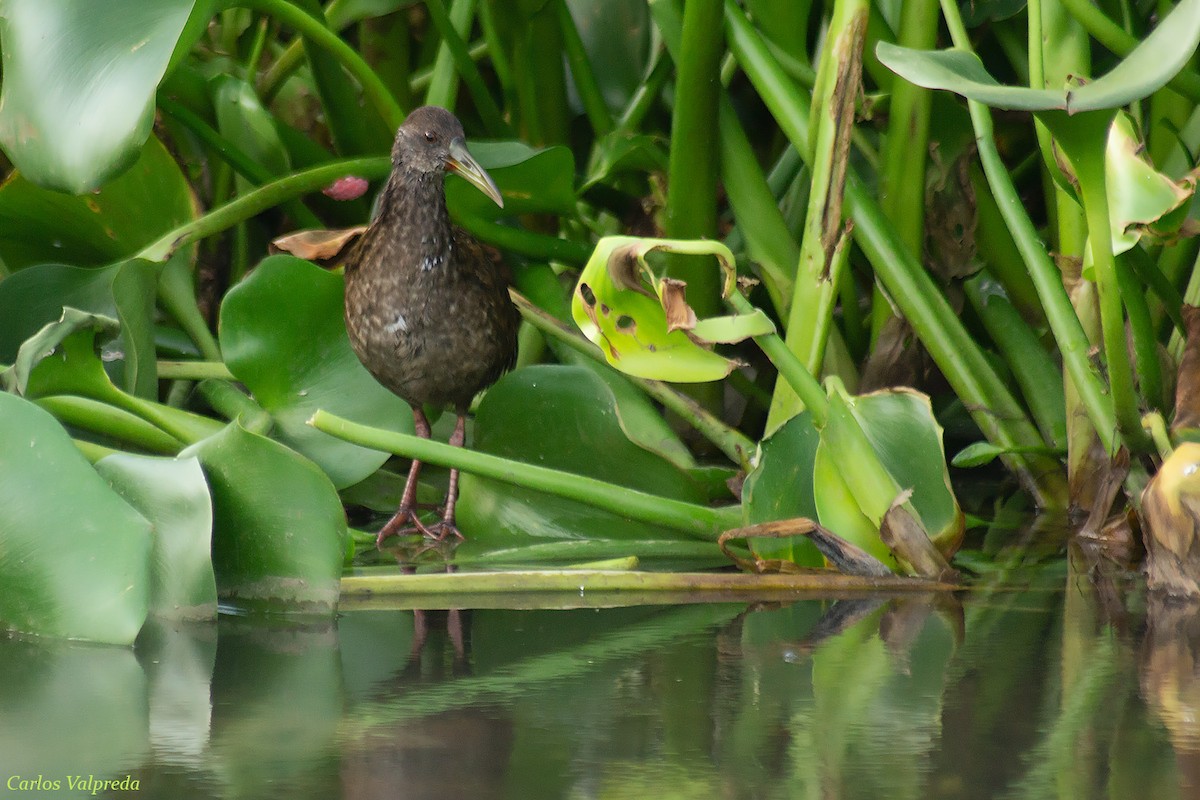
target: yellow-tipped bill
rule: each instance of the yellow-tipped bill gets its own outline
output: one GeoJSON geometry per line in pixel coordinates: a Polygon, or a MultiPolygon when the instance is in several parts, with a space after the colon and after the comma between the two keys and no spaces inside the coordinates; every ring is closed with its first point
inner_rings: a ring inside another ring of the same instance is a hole
{"type": "Polygon", "coordinates": [[[501,193],[492,179],[468,151],[464,141],[458,137],[450,142],[447,166],[451,171],[456,172],[493,200],[497,205],[503,208],[504,202],[501,193]]]}

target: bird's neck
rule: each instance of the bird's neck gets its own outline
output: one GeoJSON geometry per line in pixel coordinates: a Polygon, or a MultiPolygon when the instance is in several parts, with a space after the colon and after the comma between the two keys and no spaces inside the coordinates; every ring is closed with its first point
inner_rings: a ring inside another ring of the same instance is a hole
{"type": "Polygon", "coordinates": [[[410,170],[401,165],[393,170],[382,193],[378,214],[371,226],[381,235],[403,244],[403,250],[416,268],[426,270],[435,269],[448,262],[448,255],[453,245],[444,191],[443,175],[410,170]]]}

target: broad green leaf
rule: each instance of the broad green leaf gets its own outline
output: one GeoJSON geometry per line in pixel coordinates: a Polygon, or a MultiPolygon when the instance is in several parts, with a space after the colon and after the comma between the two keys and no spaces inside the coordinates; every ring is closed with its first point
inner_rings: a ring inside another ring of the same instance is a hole
{"type": "Polygon", "coordinates": [[[1119,108],[1148,96],[1166,84],[1188,63],[1200,39],[1200,0],[1182,0],[1135,49],[1106,75],[1080,86],[1065,87],[1061,90],[1046,90],[1002,85],[991,76],[977,56],[963,50],[919,51],[880,41],[875,52],[882,63],[911,83],[931,89],[947,89],[996,108],[1036,111],[1058,109],[1073,114],[1085,111],[1119,108]]]}
{"type": "Polygon", "coordinates": [[[7,321],[0,329],[0,361],[12,360],[25,341],[39,332],[44,336],[47,327],[56,325],[68,307],[119,320],[120,326],[117,337],[107,351],[108,359],[119,364],[120,384],[129,391],[149,398],[157,393],[157,384],[153,321],[157,266],[149,262],[134,259],[98,269],[75,267],[58,264],[43,264],[22,270],[0,283],[0,319],[7,321]]]}
{"type": "Polygon", "coordinates": [[[279,439],[317,463],[339,489],[355,484],[377,470],[390,456],[336,439],[310,427],[306,422],[319,407],[364,424],[404,432],[412,432],[412,414],[408,405],[375,381],[358,360],[350,346],[343,319],[343,278],[296,257],[278,254],[263,260],[248,277],[228,292],[220,310],[219,337],[227,366],[251,391],[260,405],[273,415],[279,439]]]}
{"type": "Polygon", "coordinates": [[[846,472],[854,469],[854,459],[849,459],[830,445],[828,438],[823,437],[815,452],[813,468],[813,489],[819,523],[838,536],[859,547],[894,570],[898,570],[898,562],[880,538],[880,521],[871,519],[862,508],[863,500],[847,482],[846,472]]]}
{"type": "Polygon", "coordinates": [[[313,463],[279,443],[243,429],[236,422],[181,453],[182,457],[196,456],[201,463],[210,486],[213,503],[213,561],[219,596],[240,602],[285,603],[290,610],[331,613],[336,605],[346,532],[344,512],[332,483],[313,463]]]}
{"type": "Polygon", "coordinates": [[[281,176],[290,169],[288,154],[276,129],[274,117],[262,105],[255,90],[245,81],[230,75],[218,75],[212,79],[213,103],[216,115],[218,132],[272,175],[281,176]]]}
{"type": "MultiPolygon", "coordinates": [[[[805,411],[789,420],[762,443],[757,465],[746,478],[742,493],[745,523],[750,524],[801,517],[817,520],[818,516],[813,480],[813,469],[820,435],[813,425],[809,412],[805,411]]],[[[749,544],[756,554],[767,559],[786,559],[802,565],[820,566],[824,559],[807,537],[792,537],[787,539],[751,538],[749,544]]]]}
{"type": "MultiPolygon", "coordinates": [[[[691,502],[705,502],[705,493],[684,471],[662,456],[633,441],[621,426],[638,422],[639,416],[626,414],[610,387],[591,370],[581,367],[541,365],[523,368],[504,377],[487,392],[476,414],[473,448],[480,451],[600,479],[650,493],[691,502]]],[[[548,539],[664,539],[673,533],[594,509],[584,504],[463,474],[457,519],[471,547],[495,548],[548,539]]],[[[644,426],[642,438],[659,436],[657,426],[644,426]]]]}
{"type": "Polygon", "coordinates": [[[736,278],[733,255],[720,243],[628,237],[606,237],[599,242],[579,278],[572,300],[572,316],[580,330],[603,350],[610,364],[626,374],[675,382],[696,382],[722,379],[739,364],[703,346],[714,341],[736,341],[773,330],[770,320],[760,311],[750,314],[699,320],[686,302],[682,282],[662,278],[647,261],[647,254],[656,251],[694,255],[715,255],[722,267],[725,294],[732,290],[736,278]],[[718,338],[709,341],[697,334],[696,329],[718,338]]]}
{"type": "Polygon", "coordinates": [[[119,495],[140,512],[152,525],[149,614],[163,619],[215,619],[217,608],[216,587],[211,558],[212,506],[207,484],[198,461],[194,458],[176,459],[118,453],[100,460],[94,467],[119,495]]]}
{"type": "Polygon", "coordinates": [[[49,4],[39,0],[6,0],[0,20],[0,50],[3,54],[3,85],[0,94],[0,143],[18,169],[38,185],[78,194],[99,187],[133,161],[150,134],[153,122],[155,93],[193,6],[193,0],[109,0],[99,14],[91,0],[61,0],[49,4]]]}
{"type": "Polygon", "coordinates": [[[18,171],[0,186],[0,260],[10,271],[41,263],[65,263],[81,266],[101,266],[134,254],[169,231],[197,216],[196,200],[179,166],[157,138],[151,138],[140,151],[140,157],[127,171],[104,184],[98,191],[81,196],[68,195],[35,186],[29,177],[18,171]]]}
{"type": "Polygon", "coordinates": [[[51,351],[31,349],[30,364],[24,390],[29,398],[43,398],[53,395],[72,395],[114,406],[134,414],[159,428],[181,442],[197,441],[222,428],[221,424],[210,418],[129,395],[112,384],[96,351],[95,328],[88,326],[71,332],[51,351]]]}
{"type": "Polygon", "coordinates": [[[48,413],[16,395],[0,392],[0,502],[0,583],[5,587],[0,596],[0,621],[6,628],[34,634],[124,644],[133,642],[147,615],[151,544],[150,524],[114,492],[81,455],[66,432],[48,413]]]}
{"type": "Polygon", "coordinates": [[[475,187],[454,176],[446,181],[447,204],[453,214],[493,219],[532,213],[550,213],[569,216],[575,212],[574,160],[569,148],[558,146],[538,150],[518,141],[486,142],[469,143],[470,152],[488,172],[496,183],[505,201],[502,209],[475,187]]]}
{"type": "MultiPolygon", "coordinates": [[[[55,350],[68,336],[81,329],[91,329],[107,333],[115,333],[119,327],[118,321],[112,317],[82,311],[72,307],[63,307],[59,321],[45,324],[42,329],[22,342],[16,353],[11,366],[0,373],[0,388],[18,394],[25,394],[31,371],[39,362],[53,354],[55,350]]],[[[4,289],[0,288],[0,297],[4,289]]]]}
{"type": "MultiPolygon", "coordinates": [[[[928,396],[914,390],[902,388],[853,397],[853,412],[880,460],[902,490],[912,490],[911,502],[930,537],[943,553],[953,552],[962,536],[964,518],[950,484],[942,438],[942,429],[934,417],[928,396]]],[[[853,470],[853,466],[843,462],[839,465],[843,471],[853,470]]]]}

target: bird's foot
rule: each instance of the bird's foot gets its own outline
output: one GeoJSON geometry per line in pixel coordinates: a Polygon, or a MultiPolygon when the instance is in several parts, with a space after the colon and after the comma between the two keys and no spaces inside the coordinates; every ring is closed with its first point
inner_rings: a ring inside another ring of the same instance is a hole
{"type": "Polygon", "coordinates": [[[381,547],[384,541],[391,536],[401,536],[415,533],[419,533],[426,537],[430,536],[429,530],[419,519],[414,507],[402,505],[380,530],[376,540],[376,547],[381,547]]]}
{"type": "Polygon", "coordinates": [[[443,519],[431,525],[427,526],[423,526],[423,532],[425,536],[434,540],[440,543],[452,539],[463,540],[464,537],[457,527],[453,519],[443,519]]]}

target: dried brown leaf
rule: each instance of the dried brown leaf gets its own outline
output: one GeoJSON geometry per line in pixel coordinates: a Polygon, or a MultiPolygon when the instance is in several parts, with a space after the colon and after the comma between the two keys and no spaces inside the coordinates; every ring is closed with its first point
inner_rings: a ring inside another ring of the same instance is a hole
{"type": "Polygon", "coordinates": [[[271,242],[272,248],[277,252],[281,251],[312,261],[335,261],[369,226],[361,225],[346,229],[329,230],[323,229],[301,231],[279,237],[271,242]]]}

